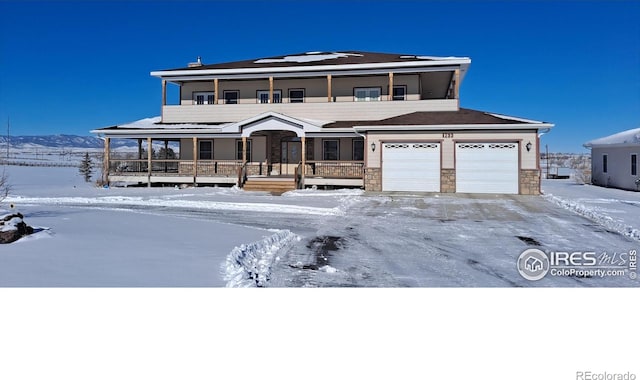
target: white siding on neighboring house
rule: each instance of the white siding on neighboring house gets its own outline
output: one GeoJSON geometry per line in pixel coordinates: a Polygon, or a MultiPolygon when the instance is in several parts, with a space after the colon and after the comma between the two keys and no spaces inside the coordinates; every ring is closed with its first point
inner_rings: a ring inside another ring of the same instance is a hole
{"type": "Polygon", "coordinates": [[[640,176],[640,149],[640,145],[636,146],[609,147],[592,147],[592,183],[595,185],[620,188],[630,190],[639,190],[635,182],[640,176]],[[636,175],[632,175],[632,166],[631,159],[633,154],[636,158],[636,175]],[[604,173],[603,158],[606,154],[607,158],[607,171],[604,173]]]}

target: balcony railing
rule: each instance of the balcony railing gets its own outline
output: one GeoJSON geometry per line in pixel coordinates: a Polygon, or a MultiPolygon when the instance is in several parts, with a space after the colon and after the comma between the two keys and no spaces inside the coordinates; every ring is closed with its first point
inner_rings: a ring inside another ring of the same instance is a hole
{"type": "MultiPolygon", "coordinates": [[[[224,177],[237,177],[238,169],[242,167],[242,160],[200,160],[196,162],[197,168],[197,176],[224,177]]],[[[151,174],[159,176],[165,175],[176,176],[194,176],[194,160],[170,160],[154,159],[151,163],[151,174]]],[[[147,159],[112,159],[110,162],[110,174],[123,176],[130,175],[132,176],[150,173],[147,159]]],[[[248,175],[264,175],[268,172],[266,162],[249,162],[247,165],[247,171],[248,175]]]]}

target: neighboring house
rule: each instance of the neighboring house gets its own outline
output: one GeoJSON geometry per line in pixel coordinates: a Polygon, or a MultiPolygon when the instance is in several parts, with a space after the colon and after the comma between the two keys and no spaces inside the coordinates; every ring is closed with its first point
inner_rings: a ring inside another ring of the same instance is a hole
{"type": "Polygon", "coordinates": [[[592,175],[592,183],[599,186],[612,187],[636,191],[640,191],[640,128],[636,128],[587,142],[584,146],[591,149],[592,175]]]}
{"type": "Polygon", "coordinates": [[[459,104],[459,89],[471,62],[470,58],[421,56],[363,52],[310,52],[293,55],[216,64],[191,63],[188,67],[151,72],[162,82],[162,116],[91,131],[105,138],[105,180],[146,183],[238,184],[253,189],[259,180],[282,180],[294,186],[343,186],[362,187],[368,191],[399,191],[534,194],[540,194],[539,133],[548,131],[553,124],[461,108],[459,104]],[[140,149],[135,156],[110,151],[110,139],[137,139],[140,149]],[[147,154],[149,147],[179,146],[177,157],[169,159],[161,154],[147,154]],[[178,104],[167,104],[167,84],[179,86],[178,104]]]}

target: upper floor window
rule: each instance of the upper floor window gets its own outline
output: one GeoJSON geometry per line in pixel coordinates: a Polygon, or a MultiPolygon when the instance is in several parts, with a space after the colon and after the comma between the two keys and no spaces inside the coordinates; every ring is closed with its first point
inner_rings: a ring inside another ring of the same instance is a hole
{"type": "Polygon", "coordinates": [[[237,90],[228,90],[223,92],[223,93],[225,104],[238,104],[239,96],[239,91],[237,90]]]}
{"type": "Polygon", "coordinates": [[[631,174],[632,176],[636,176],[637,174],[637,162],[638,162],[636,154],[632,154],[631,157],[631,174]]]}
{"type": "Polygon", "coordinates": [[[203,160],[212,160],[213,158],[213,141],[211,140],[200,140],[199,142],[199,146],[198,159],[203,160]]]}
{"type": "MultiPolygon", "coordinates": [[[[267,90],[258,90],[257,93],[257,99],[258,103],[264,104],[269,103],[269,91],[267,90]]],[[[282,91],[280,90],[274,90],[273,93],[273,103],[281,103],[282,101],[282,91]]]]}
{"type": "Polygon", "coordinates": [[[289,92],[289,102],[292,103],[302,103],[304,102],[305,90],[303,89],[290,89],[289,92]]]}
{"type": "Polygon", "coordinates": [[[406,100],[406,86],[402,85],[398,85],[400,86],[393,86],[393,90],[392,99],[394,101],[402,101],[406,100]]]}
{"type": "Polygon", "coordinates": [[[214,97],[214,92],[193,92],[193,104],[199,105],[210,104],[214,104],[215,96],[214,97]]]}
{"type": "Polygon", "coordinates": [[[380,99],[381,89],[378,87],[370,87],[366,88],[354,88],[354,93],[355,101],[359,102],[360,101],[379,101],[380,99]]]}
{"type": "Polygon", "coordinates": [[[606,154],[604,154],[602,158],[603,172],[603,173],[607,173],[608,171],[608,155],[606,154]]]}

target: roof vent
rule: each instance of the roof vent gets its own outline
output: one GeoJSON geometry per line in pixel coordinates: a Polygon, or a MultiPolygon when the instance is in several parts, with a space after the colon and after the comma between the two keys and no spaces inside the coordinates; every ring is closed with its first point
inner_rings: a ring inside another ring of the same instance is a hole
{"type": "Polygon", "coordinates": [[[197,62],[192,62],[188,64],[188,67],[198,67],[203,65],[200,56],[197,57],[197,62]]]}

